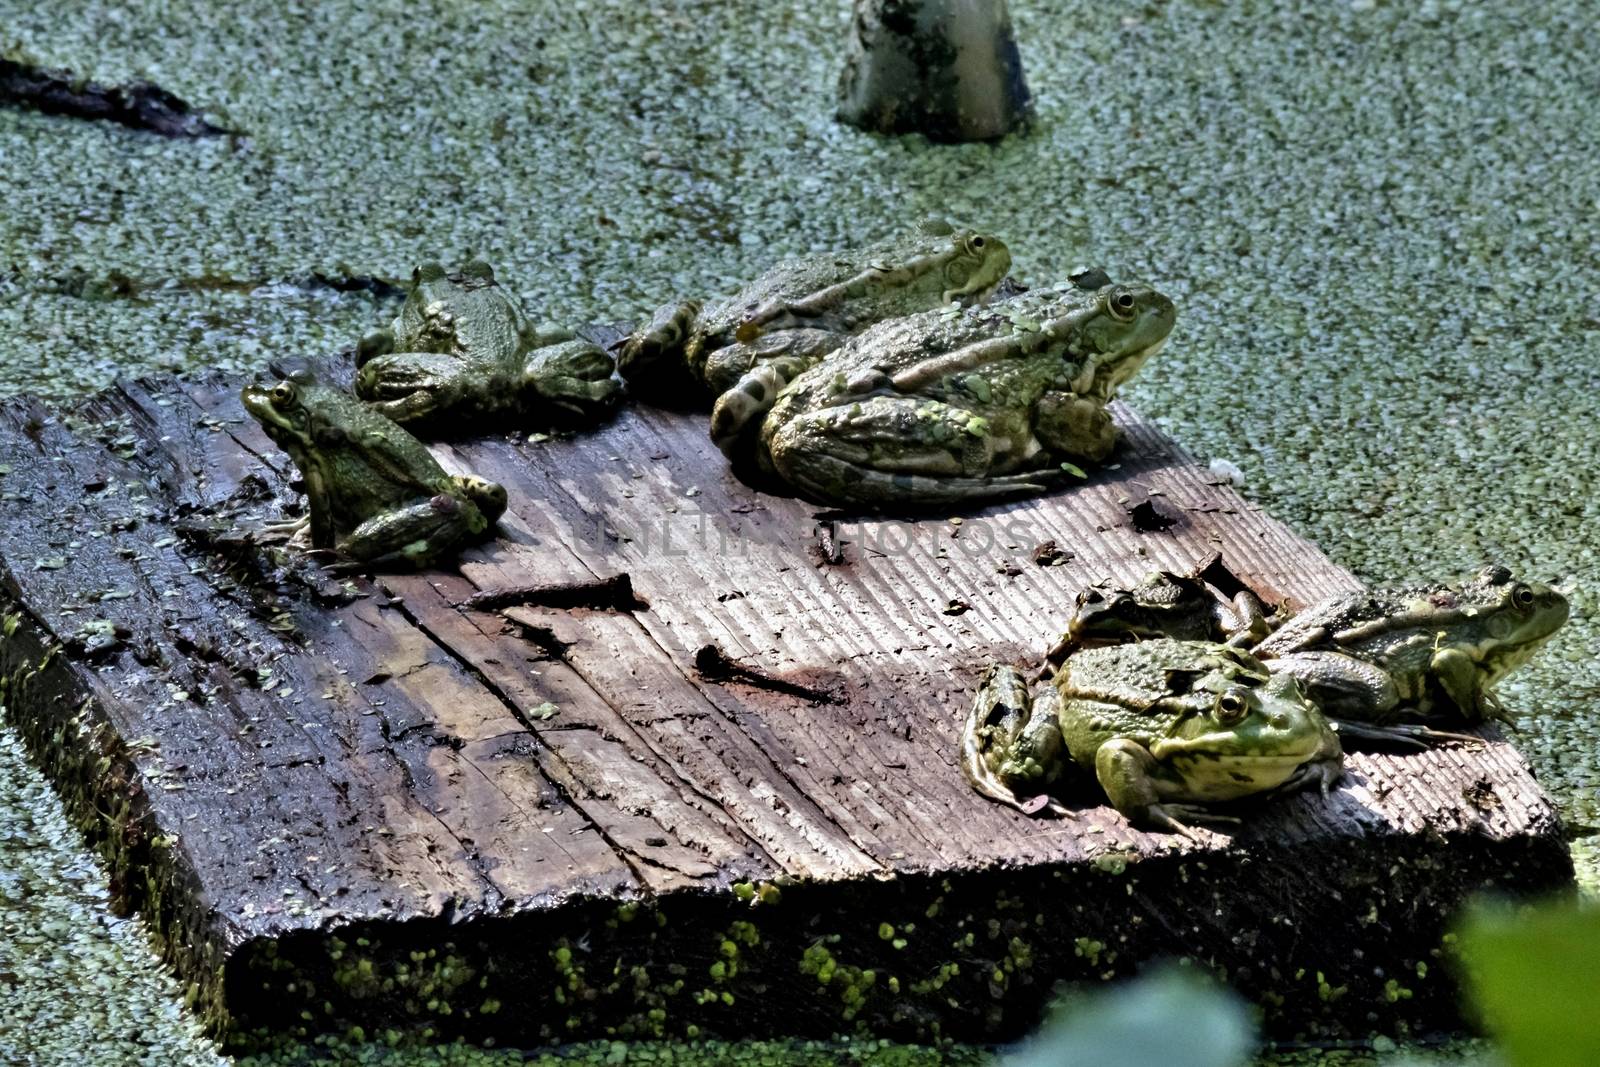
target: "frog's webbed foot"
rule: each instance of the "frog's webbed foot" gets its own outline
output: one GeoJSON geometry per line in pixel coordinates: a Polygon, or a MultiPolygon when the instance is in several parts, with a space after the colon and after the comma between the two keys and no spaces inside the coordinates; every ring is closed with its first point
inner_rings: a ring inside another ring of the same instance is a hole
{"type": "Polygon", "coordinates": [[[663,306],[656,311],[649,322],[631,334],[620,343],[616,368],[625,379],[632,380],[667,370],[665,366],[673,357],[681,355],[700,313],[700,303],[693,301],[663,306]]]}
{"type": "Polygon", "coordinates": [[[823,455],[810,459],[804,472],[784,473],[784,477],[805,495],[822,502],[873,507],[897,506],[916,508],[938,505],[967,505],[1047,492],[1055,480],[1048,471],[981,478],[919,475],[883,472],[830,455],[823,455]]]}
{"type": "Polygon", "coordinates": [[[454,357],[435,353],[401,353],[380,357],[363,365],[356,376],[355,393],[370,407],[394,421],[402,424],[428,421],[456,404],[464,391],[464,364],[454,357]]]}
{"type": "Polygon", "coordinates": [[[1436,730],[1421,724],[1398,723],[1381,726],[1347,719],[1330,719],[1342,739],[1397,745],[1423,751],[1433,745],[1453,742],[1474,747],[1481,747],[1486,743],[1484,739],[1475,735],[1436,730]]]}
{"type": "Polygon", "coordinates": [[[311,519],[309,513],[293,518],[288,518],[264,523],[258,530],[254,539],[259,542],[273,542],[282,541],[297,547],[309,546],[310,542],[311,519]]]}
{"type": "Polygon", "coordinates": [[[1058,722],[1059,695],[1053,687],[1045,687],[1035,699],[1021,675],[1011,666],[999,665],[987,672],[963,725],[961,761],[964,774],[979,793],[1028,813],[1068,814],[1067,810],[1041,792],[1018,796],[1018,788],[1043,789],[1055,779],[1066,757],[1058,722]]]}
{"type": "Polygon", "coordinates": [[[608,412],[620,398],[620,385],[612,376],[615,368],[612,358],[597,345],[582,340],[570,340],[534,349],[529,355],[523,374],[524,388],[540,402],[578,419],[590,420],[608,412]]]}
{"type": "Polygon", "coordinates": [[[1181,835],[1197,842],[1201,841],[1189,824],[1238,825],[1242,822],[1238,817],[1220,814],[1199,805],[1180,803],[1153,804],[1144,813],[1143,819],[1151,826],[1181,835]]]}

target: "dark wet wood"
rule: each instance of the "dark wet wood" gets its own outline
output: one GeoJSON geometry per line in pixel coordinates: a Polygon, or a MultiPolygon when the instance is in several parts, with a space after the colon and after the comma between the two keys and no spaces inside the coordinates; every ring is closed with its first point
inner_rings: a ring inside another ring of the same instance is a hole
{"type": "Polygon", "coordinates": [[[1312,1035],[1447,1025],[1456,1009],[1440,942],[1448,912],[1481,887],[1533,894],[1570,885],[1571,866],[1554,811],[1517,752],[1493,734],[1483,749],[1355,757],[1335,794],[1271,800],[1236,835],[1193,842],[1140,832],[1090,800],[1068,821],[1034,821],[973,794],[958,771],[956,732],[976,677],[991,659],[1036,664],[1086,583],[1212,560],[1267,599],[1297,605],[1358,586],[1352,576],[1206,472],[1124,408],[1121,465],[1074,489],[949,520],[860,520],[751,490],[727,473],[698,416],[634,409],[595,434],[535,442],[510,436],[436,446],[442,463],[505,483],[513,500],[498,539],[463,554],[459,571],[339,578],[240,538],[295,500],[288,463],[238,408],[236,381],[128,383],[65,413],[22,398],[0,404],[0,559],[8,634],[0,649],[9,712],[110,864],[119,900],[146,912],[212,1025],[235,1032],[398,1025],[527,1044],[582,1035],[700,1031],[827,1033],[859,1026],[904,1037],[1004,1037],[1032,1024],[1055,978],[1114,977],[1157,955],[1187,956],[1265,1001],[1274,1033],[1312,1035]]]}

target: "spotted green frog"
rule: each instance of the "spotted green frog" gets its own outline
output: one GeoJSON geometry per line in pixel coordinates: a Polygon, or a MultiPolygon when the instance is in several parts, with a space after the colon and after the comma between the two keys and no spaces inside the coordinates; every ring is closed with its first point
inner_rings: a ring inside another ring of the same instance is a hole
{"type": "Polygon", "coordinates": [[[692,300],[666,305],[621,345],[619,372],[637,392],[654,395],[661,390],[711,399],[739,385],[743,377],[759,367],[767,367],[775,380],[789,380],[874,322],[942,306],[965,306],[984,301],[1009,272],[1011,257],[1004,243],[995,235],[928,219],[906,235],[882,244],[787,260],[774,265],[730,297],[703,305],[692,300]]]}
{"type": "Polygon", "coordinates": [[[473,476],[449,476],[420,441],[387,417],[303,371],[288,374],[271,386],[249,385],[241,391],[242,404],[270,438],[288,454],[302,475],[308,500],[308,517],[297,525],[308,526],[312,547],[334,552],[348,562],[379,567],[403,565],[426,568],[464,544],[484,537],[508,506],[502,486],[473,476]]]}
{"type": "Polygon", "coordinates": [[[1029,687],[1018,670],[1003,664],[989,669],[962,730],[962,767],[977,791],[1030,813],[1066,811],[1045,792],[1074,767],[1092,774],[1114,807],[1135,824],[1190,835],[1189,822],[1238,822],[1238,817],[1212,810],[1219,803],[1316,784],[1325,792],[1342,772],[1343,756],[1338,737],[1292,675],[1274,673],[1247,652],[1216,642],[1160,639],[1078,650],[1067,658],[1051,681],[1029,687]]]}
{"type": "Polygon", "coordinates": [[[1490,566],[1460,585],[1380,589],[1338,597],[1315,604],[1293,617],[1253,650],[1275,670],[1294,674],[1329,716],[1345,721],[1347,733],[1369,726],[1366,732],[1387,739],[1458,737],[1399,720],[1453,718],[1473,724],[1492,718],[1508,718],[1492,688],[1505,675],[1528,660],[1568,619],[1570,605],[1560,592],[1546,585],[1519,581],[1503,566],[1490,566]]]}
{"type": "Polygon", "coordinates": [[[1199,576],[1153,571],[1130,590],[1119,589],[1108,581],[1084,588],[1076,597],[1076,609],[1061,639],[1047,654],[1042,676],[1048,676],[1076,648],[1155,637],[1217,641],[1247,647],[1268,636],[1274,622],[1255,595],[1246,589],[1229,598],[1199,576]]]}
{"type": "MultiPolygon", "coordinates": [[[[1119,386],[1163,346],[1176,318],[1173,302],[1146,284],[1126,282],[1087,290],[1069,284],[971,308],[918,313],[872,326],[785,388],[762,418],[751,446],[758,468],[807,498],[828,505],[876,509],[961,503],[1043,490],[1081,462],[1100,462],[1111,452],[1119,435],[1105,406],[1119,386]]],[[[727,442],[742,440],[738,411],[719,430],[727,442]]],[[[713,434],[717,434],[730,394],[713,411],[713,434]]]]}
{"type": "Polygon", "coordinates": [[[415,269],[412,290],[390,326],[366,334],[357,348],[356,393],[394,421],[436,429],[479,427],[485,422],[515,421],[520,427],[595,423],[613,408],[620,394],[611,357],[598,346],[558,332],[542,334],[530,323],[518,302],[497,283],[491,267],[474,261],[455,274],[434,263],[415,269]]]}

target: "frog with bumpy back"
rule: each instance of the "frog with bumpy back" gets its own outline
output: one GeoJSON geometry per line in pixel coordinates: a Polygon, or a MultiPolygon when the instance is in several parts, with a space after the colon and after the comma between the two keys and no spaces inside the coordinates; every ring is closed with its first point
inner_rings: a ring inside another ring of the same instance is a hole
{"type": "Polygon", "coordinates": [[[1493,691],[1494,684],[1524,662],[1567,621],[1570,606],[1562,593],[1546,585],[1517,581],[1505,567],[1489,566],[1461,585],[1382,589],[1330,598],[1294,616],[1253,649],[1273,670],[1293,673],[1329,716],[1343,721],[1350,735],[1394,740],[1467,738],[1397,721],[1406,718],[1433,719],[1453,715],[1471,724],[1507,716],[1493,691]]]}
{"type": "Polygon", "coordinates": [[[611,358],[598,346],[563,333],[541,334],[534,328],[515,299],[498,285],[488,264],[473,262],[453,274],[434,263],[416,268],[411,291],[391,326],[367,333],[358,346],[356,392],[385,415],[398,422],[435,428],[511,419],[522,425],[582,424],[596,422],[613,408],[620,394],[611,358]]]}
{"type": "Polygon", "coordinates": [[[1068,657],[1052,681],[1030,687],[1013,667],[998,664],[987,673],[963,727],[961,761],[965,773],[978,792],[1029,813],[1067,811],[1045,792],[1073,766],[1091,772],[1114,807],[1136,824],[1190,835],[1190,822],[1238,822],[1235,816],[1213,811],[1210,805],[1317,784],[1325,792],[1342,771],[1343,757],[1338,737],[1292,675],[1276,674],[1244,651],[1212,642],[1157,639],[1081,650],[1068,657]]]}
{"type": "MultiPolygon", "coordinates": [[[[1105,405],[1120,385],[1163,346],[1176,317],[1173,302],[1147,285],[1129,282],[1085,290],[1072,285],[1031,291],[1011,299],[962,310],[925,312],[874,325],[789,385],[761,419],[752,449],[758,467],[810,500],[829,505],[870,508],[915,507],[985,500],[1044,490],[1079,462],[1101,462],[1112,450],[1119,436],[1105,405]]],[[[745,433],[736,420],[721,425],[714,410],[713,426],[731,455],[745,433]]]]}
{"type": "Polygon", "coordinates": [[[1080,610],[1046,664],[1080,643],[1159,636],[1224,640],[1247,647],[1276,671],[1292,674],[1347,738],[1419,745],[1441,741],[1480,742],[1479,738],[1404,720],[1456,715],[1471,723],[1504,715],[1491,689],[1495,682],[1528,659],[1565,622],[1569,609],[1565,596],[1547,586],[1515,581],[1507,569],[1492,565],[1458,587],[1382,588],[1328,598],[1281,622],[1248,611],[1202,582],[1154,573],[1133,590],[1080,594],[1080,610]]]}
{"type": "Polygon", "coordinates": [[[775,380],[789,380],[874,322],[942,306],[966,306],[986,300],[1010,270],[1010,253],[999,237],[929,219],[909,235],[875,246],[796,258],[776,264],[729,297],[703,306],[694,300],[666,305],[621,344],[619,371],[636,391],[664,392],[712,399],[734,387],[757,368],[767,368],[775,380]]]}
{"type": "Polygon", "coordinates": [[[1081,647],[1156,637],[1218,641],[1246,648],[1269,635],[1276,617],[1269,617],[1257,596],[1245,589],[1228,598],[1201,577],[1158,571],[1150,573],[1130,590],[1117,589],[1107,581],[1081,590],[1076,599],[1076,609],[1061,639],[1048,651],[1040,677],[1048,677],[1070,653],[1081,647]]]}
{"type": "Polygon", "coordinates": [[[306,371],[290,373],[270,387],[247,385],[240,394],[245,409],[300,470],[308,499],[308,516],[289,527],[308,528],[312,547],[336,553],[350,563],[382,567],[394,565],[426,567],[465,544],[485,537],[507,507],[506,493],[500,485],[472,476],[449,476],[422,443],[401,426],[339,390],[319,382],[306,371]]]}

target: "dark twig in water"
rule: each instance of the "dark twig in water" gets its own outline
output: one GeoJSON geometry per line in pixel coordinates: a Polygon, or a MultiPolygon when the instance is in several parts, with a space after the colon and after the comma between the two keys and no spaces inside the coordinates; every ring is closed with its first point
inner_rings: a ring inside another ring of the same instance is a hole
{"type": "Polygon", "coordinates": [[[29,108],[43,113],[84,119],[112,121],[131,128],[149,131],[169,138],[188,139],[225,135],[235,132],[212,124],[182,99],[153,83],[138,81],[119,86],[108,86],[76,77],[65,71],[50,70],[12,59],[0,58],[0,104],[29,108]]]}

